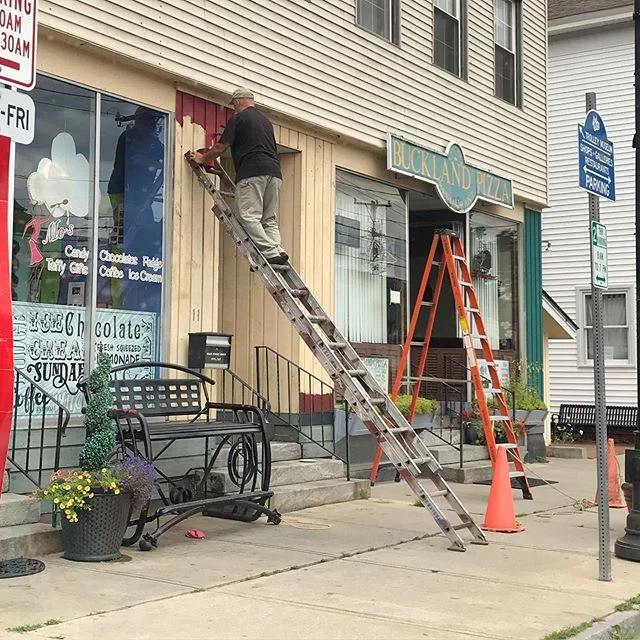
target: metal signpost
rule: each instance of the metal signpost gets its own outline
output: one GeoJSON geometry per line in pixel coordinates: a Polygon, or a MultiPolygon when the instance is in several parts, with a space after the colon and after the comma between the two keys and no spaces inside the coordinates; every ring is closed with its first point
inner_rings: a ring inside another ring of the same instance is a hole
{"type": "Polygon", "coordinates": [[[600,223],[599,196],[615,201],[614,144],[608,140],[603,120],[596,110],[596,93],[586,93],[586,114],[585,123],[578,126],[579,168],[579,185],[589,192],[590,235],[592,290],[591,296],[593,313],[592,322],[596,420],[597,468],[599,543],[599,580],[611,581],[607,443],[604,336],[603,325],[603,305],[602,290],[608,288],[607,247],[606,227],[600,223]]]}

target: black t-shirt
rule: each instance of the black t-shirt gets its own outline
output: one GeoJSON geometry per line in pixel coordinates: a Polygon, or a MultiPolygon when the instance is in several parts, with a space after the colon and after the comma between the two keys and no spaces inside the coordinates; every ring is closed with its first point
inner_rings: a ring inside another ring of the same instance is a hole
{"type": "Polygon", "coordinates": [[[266,175],[282,178],[273,127],[269,119],[254,107],[249,107],[233,116],[228,122],[220,139],[221,143],[230,145],[236,171],[236,181],[251,177],[266,175]]]}

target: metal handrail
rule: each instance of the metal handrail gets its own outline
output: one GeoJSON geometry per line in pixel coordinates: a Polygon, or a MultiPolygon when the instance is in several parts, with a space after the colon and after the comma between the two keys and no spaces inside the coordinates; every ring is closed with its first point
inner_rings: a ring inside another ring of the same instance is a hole
{"type": "Polygon", "coordinates": [[[7,459],[12,466],[37,488],[41,488],[44,471],[44,458],[46,450],[52,448],[46,444],[47,420],[53,418],[55,422],[54,470],[59,468],[60,459],[61,441],[70,420],[70,411],[48,392],[23,372],[14,368],[14,403],[12,425],[12,432],[7,459]],[[26,391],[22,391],[22,384],[26,384],[26,391]]]}
{"type": "Polygon", "coordinates": [[[336,400],[334,388],[312,373],[270,347],[262,345],[255,347],[256,365],[256,385],[258,392],[267,398],[270,404],[269,416],[280,425],[295,429],[299,435],[319,447],[331,456],[343,462],[346,467],[347,479],[350,479],[350,443],[348,417],[346,428],[345,456],[341,456],[336,453],[335,428],[335,404],[336,400]],[[328,420],[333,426],[331,437],[325,437],[325,427],[328,420]],[[314,406],[318,395],[320,399],[319,409],[314,406]],[[320,427],[320,437],[313,434],[320,427]],[[309,405],[299,406],[308,399],[309,405]],[[308,434],[303,430],[308,426],[308,434]],[[320,425],[316,424],[320,416],[320,425]],[[325,408],[328,403],[330,408],[325,408]]]}

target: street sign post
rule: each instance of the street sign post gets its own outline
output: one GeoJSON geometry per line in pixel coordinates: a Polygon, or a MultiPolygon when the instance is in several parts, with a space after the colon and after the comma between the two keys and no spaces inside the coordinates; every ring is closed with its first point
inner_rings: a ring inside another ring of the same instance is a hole
{"type": "Polygon", "coordinates": [[[599,196],[615,201],[614,146],[607,136],[604,122],[596,110],[596,93],[586,93],[586,114],[585,123],[578,127],[579,185],[589,192],[590,239],[591,261],[591,300],[593,311],[593,349],[596,423],[598,510],[599,540],[599,580],[611,581],[607,439],[604,336],[603,323],[603,305],[602,290],[608,288],[607,243],[606,227],[600,223],[599,196]]]}
{"type": "Polygon", "coordinates": [[[591,238],[592,248],[591,252],[592,258],[592,282],[593,286],[604,290],[608,289],[608,265],[607,242],[607,229],[604,225],[592,219],[591,226],[591,238]]]}

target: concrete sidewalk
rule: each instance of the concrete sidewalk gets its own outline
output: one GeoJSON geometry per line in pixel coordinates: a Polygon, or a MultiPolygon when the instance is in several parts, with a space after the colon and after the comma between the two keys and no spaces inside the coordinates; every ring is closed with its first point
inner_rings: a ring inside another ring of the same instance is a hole
{"type": "MultiPolygon", "coordinates": [[[[640,593],[640,565],[613,559],[613,583],[597,581],[597,510],[579,511],[571,506],[576,499],[593,499],[595,491],[595,461],[553,459],[550,464],[531,464],[532,471],[559,484],[533,488],[535,501],[523,501],[515,490],[516,512],[527,530],[519,534],[489,534],[490,546],[470,546],[465,554],[448,551],[446,541],[424,509],[413,506],[414,496],[403,484],[377,485],[371,500],[318,507],[288,515],[281,526],[266,525],[264,519],[250,525],[201,517],[161,538],[158,550],[144,554],[136,548],[124,549],[125,561],[95,565],[68,562],[57,556],[45,556],[46,571],[36,576],[0,581],[0,638],[52,638],[69,640],[150,639],[192,640],[204,637],[262,639],[466,639],[475,638],[541,640],[547,633],[610,613],[618,603],[640,593]],[[62,622],[23,634],[12,633],[9,628],[41,624],[51,620],[62,622]],[[184,530],[195,527],[205,530],[207,538],[201,541],[184,538],[184,530]]],[[[481,523],[490,487],[479,485],[453,485],[454,490],[481,523]]],[[[626,510],[611,510],[612,542],[623,532],[626,510]]]]}

